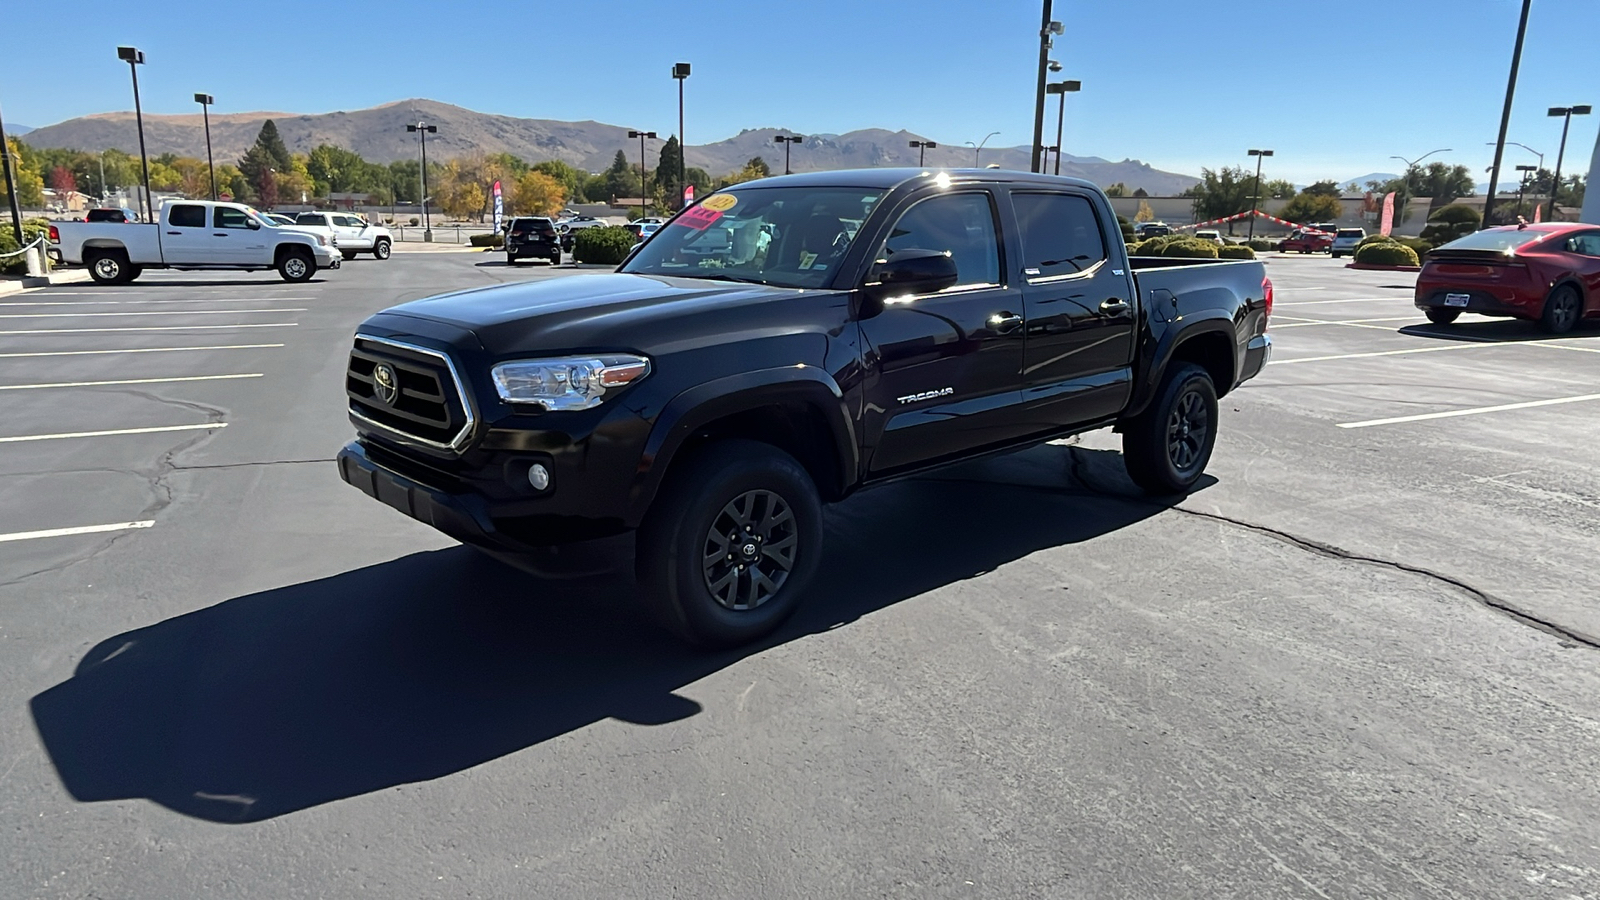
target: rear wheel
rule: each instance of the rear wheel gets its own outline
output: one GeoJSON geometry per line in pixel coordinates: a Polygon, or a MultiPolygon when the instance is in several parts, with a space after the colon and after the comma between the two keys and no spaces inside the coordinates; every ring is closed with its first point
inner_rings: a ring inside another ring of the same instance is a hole
{"type": "Polygon", "coordinates": [[[1447,325],[1451,324],[1457,320],[1460,314],[1460,309],[1430,308],[1425,311],[1426,316],[1431,323],[1442,325],[1447,325]]]}
{"type": "Polygon", "coordinates": [[[1132,480],[1149,494],[1174,494],[1188,491],[1203,473],[1213,449],[1217,430],[1217,394],[1209,374],[1197,364],[1185,363],[1177,366],[1170,372],[1150,406],[1125,428],[1123,434],[1124,464],[1132,480]]]}
{"type": "Polygon", "coordinates": [[[119,284],[124,283],[134,277],[125,252],[121,250],[101,250],[85,253],[85,261],[93,280],[102,284],[119,284]]]}
{"type": "Polygon", "coordinates": [[[1582,315],[1582,299],[1576,289],[1569,285],[1565,285],[1552,292],[1546,300],[1540,323],[1543,330],[1551,334],[1563,334],[1573,330],[1582,315]]]}
{"type": "Polygon", "coordinates": [[[347,261],[352,260],[356,257],[357,253],[354,251],[344,250],[346,251],[340,251],[343,259],[347,261]]]}
{"type": "Polygon", "coordinates": [[[727,440],[710,446],[676,466],[638,533],[637,574],[648,609],[658,623],[692,645],[710,648],[737,646],[771,633],[797,609],[819,563],[823,538],[821,502],[809,474],[793,457],[770,445],[748,440],[727,440]]]}
{"type": "Polygon", "coordinates": [[[280,258],[277,267],[279,273],[283,280],[290,282],[304,282],[309,280],[315,272],[315,262],[306,251],[299,249],[293,249],[285,252],[280,258]]]}
{"type": "Polygon", "coordinates": [[[389,258],[391,253],[391,244],[389,240],[380,238],[374,245],[373,254],[376,259],[385,260],[389,258]]]}

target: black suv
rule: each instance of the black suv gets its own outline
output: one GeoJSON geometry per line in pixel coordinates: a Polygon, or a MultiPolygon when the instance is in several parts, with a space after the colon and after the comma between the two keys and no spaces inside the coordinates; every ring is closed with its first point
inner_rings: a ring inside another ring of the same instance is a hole
{"type": "Polygon", "coordinates": [[[543,217],[516,217],[509,222],[505,241],[507,264],[514,265],[519,259],[530,258],[546,259],[554,266],[561,262],[562,249],[553,219],[543,217]]]}
{"type": "Polygon", "coordinates": [[[337,455],[342,479],[374,498],[459,540],[502,553],[637,529],[637,578],[654,618],[692,643],[715,646],[754,640],[776,628],[800,604],[822,553],[822,504],[893,477],[1091,429],[1113,427],[1122,432],[1125,464],[1134,481],[1154,493],[1184,493],[1201,477],[1218,433],[1218,398],[1258,372],[1271,351],[1265,332],[1272,296],[1261,261],[1128,257],[1109,200],[1082,180],[993,170],[870,169],[794,175],[748,182],[711,195],[664,225],[613,274],[542,279],[418,300],[378,313],[357,329],[346,377],[347,400],[358,437],[337,455]]]}

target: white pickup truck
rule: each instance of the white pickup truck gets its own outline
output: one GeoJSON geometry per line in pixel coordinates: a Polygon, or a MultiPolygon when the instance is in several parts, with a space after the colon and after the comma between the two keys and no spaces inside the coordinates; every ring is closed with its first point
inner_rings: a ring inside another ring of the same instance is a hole
{"type": "Polygon", "coordinates": [[[282,228],[253,208],[241,204],[195,201],[172,201],[161,207],[156,224],[135,224],[58,222],[50,224],[49,237],[65,263],[86,265],[94,281],[107,284],[132,282],[145,268],[258,270],[276,269],[286,282],[308,281],[318,268],[338,268],[343,258],[327,237],[282,228]]]}
{"type": "Polygon", "coordinates": [[[314,233],[326,232],[331,234],[338,249],[345,260],[353,259],[360,252],[370,252],[379,260],[390,258],[392,236],[386,228],[371,223],[362,217],[353,214],[320,212],[305,212],[296,215],[295,226],[299,228],[309,228],[314,233]]]}

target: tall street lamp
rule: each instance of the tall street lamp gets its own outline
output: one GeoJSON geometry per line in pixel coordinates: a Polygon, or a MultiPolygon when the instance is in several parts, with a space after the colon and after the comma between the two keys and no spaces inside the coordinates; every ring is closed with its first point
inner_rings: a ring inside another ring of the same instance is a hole
{"type": "Polygon", "coordinates": [[[208,94],[200,93],[194,93],[194,100],[202,106],[204,120],[208,159],[208,169],[210,173],[211,195],[212,201],[217,201],[218,197],[212,152],[212,146],[209,131],[209,117],[208,110],[210,105],[214,104],[214,97],[208,94]]]}
{"type": "Polygon", "coordinates": [[[1548,116],[1564,118],[1563,130],[1554,175],[1551,196],[1551,221],[1555,221],[1559,193],[1561,185],[1561,171],[1564,154],[1564,148],[1567,138],[1570,125],[1570,120],[1573,115],[1587,115],[1591,113],[1591,105],[1579,105],[1568,107],[1552,107],[1548,109],[1548,116]]]}
{"type": "Polygon", "coordinates": [[[691,73],[691,64],[686,62],[674,63],[671,76],[678,82],[679,104],[679,125],[678,138],[680,143],[679,178],[678,190],[679,208],[683,208],[686,185],[686,156],[687,146],[684,130],[684,83],[691,73]]]}
{"type": "MultiPolygon", "coordinates": [[[[1433,155],[1446,152],[1454,152],[1449,148],[1440,148],[1424,154],[1414,160],[1409,160],[1401,156],[1393,155],[1389,158],[1400,160],[1406,164],[1406,168],[1402,178],[1402,187],[1400,192],[1400,201],[1396,206],[1396,219],[1392,226],[1397,227],[1404,220],[1410,198],[1409,189],[1411,172],[1419,168],[1420,162],[1433,155]]],[[[1491,184],[1490,199],[1492,199],[1495,191],[1495,185],[1491,184]]],[[[1483,225],[1489,225],[1486,218],[1483,225]]],[[[1486,217],[1488,207],[1486,202],[1486,217]]]]}
{"type": "Polygon", "coordinates": [[[638,138],[640,143],[641,175],[640,201],[641,213],[641,220],[646,214],[646,201],[645,197],[647,193],[646,180],[646,154],[645,143],[646,139],[657,139],[657,134],[652,131],[645,131],[631,130],[627,133],[629,138],[638,138]]]}
{"type": "Polygon", "coordinates": [[[1044,113],[1050,50],[1052,46],[1052,36],[1062,34],[1064,29],[1061,23],[1052,20],[1052,0],[1043,0],[1041,26],[1039,36],[1040,40],[1034,122],[1031,156],[1031,171],[1037,173],[1042,172],[1040,154],[1043,141],[1044,113]]]}
{"type": "Polygon", "coordinates": [[[980,142],[976,144],[970,141],[963,142],[969,146],[974,146],[975,150],[974,161],[974,166],[976,169],[979,165],[981,150],[988,140],[1002,132],[996,131],[990,133],[980,142]]]}
{"type": "Polygon", "coordinates": [[[1060,175],[1062,128],[1064,113],[1064,101],[1067,93],[1081,91],[1081,82],[1077,80],[1065,80],[1050,84],[1047,88],[1048,93],[1059,95],[1058,110],[1058,122],[1056,148],[1056,161],[1054,171],[1054,175],[1060,175]]]}
{"type": "Polygon", "coordinates": [[[407,124],[407,133],[417,133],[420,139],[421,157],[421,170],[420,174],[421,186],[421,201],[424,219],[424,242],[431,242],[433,238],[429,216],[427,174],[426,143],[426,136],[430,133],[437,133],[437,126],[431,125],[419,120],[417,124],[407,124]]]}
{"type": "Polygon", "coordinates": [[[1247,240],[1253,240],[1253,231],[1260,199],[1261,173],[1262,161],[1267,157],[1274,156],[1274,151],[1269,149],[1248,149],[1248,155],[1257,157],[1257,170],[1255,178],[1255,188],[1252,199],[1252,215],[1249,223],[1247,240]]]}
{"type": "Polygon", "coordinates": [[[1491,173],[1490,190],[1486,199],[1483,214],[1483,223],[1487,228],[1491,223],[1491,216],[1495,202],[1503,154],[1523,47],[1532,0],[1523,0],[1510,69],[1491,173]]]}
{"type": "Polygon", "coordinates": [[[149,171],[142,121],[142,114],[137,77],[137,66],[145,62],[144,55],[138,48],[120,45],[117,49],[118,58],[129,63],[131,72],[141,159],[143,176],[146,222],[154,222],[149,171]]]}
{"type": "Polygon", "coordinates": [[[912,140],[908,142],[911,148],[919,149],[919,168],[924,166],[926,149],[936,149],[938,146],[937,142],[932,141],[912,140]]]}
{"type": "Polygon", "coordinates": [[[790,153],[791,145],[802,142],[805,136],[801,135],[774,135],[774,142],[783,144],[785,149],[785,174],[791,174],[790,163],[790,153]]]}

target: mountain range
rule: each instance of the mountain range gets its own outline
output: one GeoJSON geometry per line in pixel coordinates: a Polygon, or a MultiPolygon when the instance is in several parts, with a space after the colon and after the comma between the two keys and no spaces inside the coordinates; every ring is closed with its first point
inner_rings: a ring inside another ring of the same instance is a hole
{"type": "Polygon", "coordinates": [[[18,136],[30,133],[35,130],[32,127],[13,123],[13,124],[6,126],[6,133],[10,136],[18,136]]]}
{"type": "MultiPolygon", "coordinates": [[[[572,122],[494,115],[426,99],[410,99],[366,109],[309,115],[281,112],[213,113],[209,120],[215,159],[235,161],[250,147],[265,120],[272,119],[291,152],[307,152],[322,142],[343,147],[371,161],[388,162],[417,156],[416,138],[405,127],[423,120],[439,129],[428,137],[428,156],[439,160],[474,154],[508,152],[531,162],[558,159],[594,173],[608,167],[619,149],[636,161],[640,144],[623,127],[592,121],[572,122]]],[[[841,134],[813,134],[791,147],[791,168],[796,171],[919,165],[918,152],[909,142],[926,138],[903,130],[864,129],[841,134]]],[[[113,148],[136,153],[138,138],[132,112],[112,112],[77,118],[29,131],[30,145],[96,151],[113,148]]],[[[1141,188],[1156,196],[1177,194],[1198,181],[1192,176],[1158,170],[1135,159],[1112,161],[1097,157],[1063,154],[1061,174],[1083,178],[1103,186],[1121,182],[1131,191],[1141,188]]],[[[772,138],[792,132],[777,128],[755,128],[718,142],[687,146],[686,163],[717,175],[741,169],[750,158],[761,156],[775,172],[783,170],[783,150],[772,138]]],[[[204,158],[206,149],[203,121],[199,114],[167,115],[148,114],[143,117],[149,154],[171,153],[204,158]]],[[[972,166],[973,148],[941,143],[926,152],[926,165],[933,167],[972,166]]],[[[978,162],[1026,171],[1031,160],[1025,147],[985,147],[978,162]]],[[[650,166],[654,165],[660,140],[646,148],[650,166]]]]}

